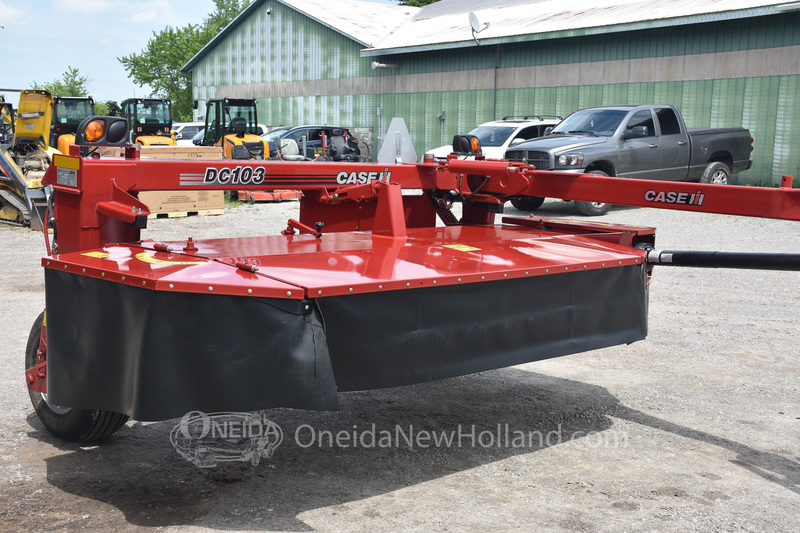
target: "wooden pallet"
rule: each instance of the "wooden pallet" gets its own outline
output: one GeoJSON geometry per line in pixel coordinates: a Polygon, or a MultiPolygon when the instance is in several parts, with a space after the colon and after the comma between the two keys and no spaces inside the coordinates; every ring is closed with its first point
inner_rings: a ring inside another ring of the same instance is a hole
{"type": "Polygon", "coordinates": [[[224,208],[219,209],[208,209],[188,211],[175,211],[151,213],[148,217],[148,219],[165,218],[182,218],[192,216],[215,215],[219,215],[224,214],[224,208]]]}

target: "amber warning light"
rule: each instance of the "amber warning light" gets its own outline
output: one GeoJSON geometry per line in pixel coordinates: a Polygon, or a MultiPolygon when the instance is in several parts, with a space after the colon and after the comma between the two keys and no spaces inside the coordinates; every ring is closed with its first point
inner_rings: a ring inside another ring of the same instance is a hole
{"type": "Polygon", "coordinates": [[[75,144],[80,145],[109,146],[121,146],[129,144],[129,132],[128,121],[122,117],[99,116],[92,116],[83,120],[77,129],[75,144]]]}
{"type": "Polygon", "coordinates": [[[101,139],[105,131],[105,122],[101,120],[93,120],[87,124],[84,130],[84,136],[87,142],[95,142],[101,139]]]}
{"type": "Polygon", "coordinates": [[[471,135],[456,135],[453,139],[453,153],[460,155],[477,155],[481,154],[481,146],[478,137],[471,135]]]}

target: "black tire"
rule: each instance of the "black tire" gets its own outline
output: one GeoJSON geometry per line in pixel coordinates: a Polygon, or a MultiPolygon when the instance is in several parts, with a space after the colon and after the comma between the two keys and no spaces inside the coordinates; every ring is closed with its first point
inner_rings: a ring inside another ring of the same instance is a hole
{"type": "MultiPolygon", "coordinates": [[[[105,439],[122,427],[128,419],[127,415],[110,411],[95,409],[77,409],[48,404],[47,395],[29,389],[30,399],[37,414],[43,425],[53,434],[63,439],[78,442],[91,442],[105,439]]],[[[44,314],[43,312],[35,321],[31,330],[27,344],[25,362],[26,370],[36,365],[44,314]]]]}
{"type": "Polygon", "coordinates": [[[524,211],[534,211],[538,209],[544,202],[545,198],[541,197],[527,197],[523,198],[511,198],[511,204],[517,209],[524,211]]]}
{"type": "MultiPolygon", "coordinates": [[[[606,214],[609,210],[612,204],[598,202],[576,201],[576,208],[579,213],[585,216],[598,216],[606,214]]],[[[599,170],[594,170],[586,173],[588,174],[593,174],[608,177],[608,174],[599,170]]]]}
{"type": "Polygon", "coordinates": [[[700,179],[700,183],[707,184],[716,184],[727,185],[729,182],[729,178],[731,173],[729,168],[725,163],[719,162],[711,162],[705,169],[700,179]]]}

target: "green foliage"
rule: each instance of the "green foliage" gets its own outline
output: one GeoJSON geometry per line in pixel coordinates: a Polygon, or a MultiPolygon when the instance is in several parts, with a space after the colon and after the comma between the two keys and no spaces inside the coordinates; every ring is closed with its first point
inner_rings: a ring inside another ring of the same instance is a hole
{"type": "Polygon", "coordinates": [[[159,32],[154,32],[146,47],[139,53],[118,58],[130,76],[139,86],[148,85],[153,89],[152,97],[167,98],[172,101],[172,113],[174,121],[190,121],[192,117],[192,103],[191,74],[180,72],[180,68],[207,44],[214,36],[249,4],[249,0],[215,0],[216,11],[210,14],[202,26],[190,25],[179,28],[167,27],[159,32]]]}
{"type": "Polygon", "coordinates": [[[399,0],[399,4],[404,5],[415,7],[420,7],[437,2],[438,0],[399,0]]]}
{"type": "Polygon", "coordinates": [[[119,104],[115,101],[107,101],[105,103],[107,107],[107,114],[113,116],[122,116],[122,110],[119,104]]]}
{"type": "Polygon", "coordinates": [[[95,102],[94,106],[95,114],[98,115],[108,115],[109,113],[109,108],[107,103],[105,102],[95,102]]]}
{"type": "Polygon", "coordinates": [[[180,72],[180,68],[207,42],[206,33],[196,25],[189,25],[182,28],[167,27],[159,32],[154,32],[145,49],[140,53],[118,58],[134,81],[141,86],[147,84],[154,90],[151,96],[170,99],[173,103],[172,113],[176,121],[187,120],[191,115],[192,108],[191,75],[180,72]]]}
{"type": "Polygon", "coordinates": [[[204,27],[212,32],[211,38],[228,24],[249,5],[251,0],[215,0],[216,11],[212,13],[204,20],[204,27]]]}
{"type": "Polygon", "coordinates": [[[80,75],[79,68],[68,67],[67,71],[63,73],[61,81],[57,79],[51,82],[40,84],[34,81],[31,85],[33,89],[49,91],[53,96],[62,96],[73,97],[88,96],[88,90],[86,85],[88,77],[80,75]]]}

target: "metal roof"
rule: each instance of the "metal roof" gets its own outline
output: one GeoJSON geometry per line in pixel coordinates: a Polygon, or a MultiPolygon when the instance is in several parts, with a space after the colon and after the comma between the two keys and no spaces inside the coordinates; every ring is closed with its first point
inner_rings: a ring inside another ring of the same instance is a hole
{"type": "Polygon", "coordinates": [[[352,39],[365,47],[372,47],[400,24],[409,19],[418,12],[420,8],[360,1],[359,0],[255,0],[210,41],[180,69],[184,72],[190,71],[198,61],[234,30],[253,13],[267,3],[279,3],[299,12],[320,23],[352,39]]]}
{"type": "Polygon", "coordinates": [[[374,46],[362,51],[362,55],[368,56],[421,51],[475,45],[468,14],[474,12],[482,26],[489,23],[484,29],[475,35],[481,44],[493,44],[636,30],[766,15],[800,8],[800,3],[770,0],[500,0],[442,0],[424,7],[389,33],[374,46]]]}
{"type": "Polygon", "coordinates": [[[282,3],[339,32],[352,38],[366,47],[373,46],[403,22],[419,12],[420,8],[360,1],[356,0],[277,0],[282,3]]]}
{"type": "Polygon", "coordinates": [[[187,72],[218,43],[234,31],[239,24],[268,1],[283,4],[352,39],[364,47],[361,56],[373,56],[475,46],[477,37],[481,45],[497,44],[666,27],[767,15],[800,9],[800,2],[773,0],[460,0],[441,0],[421,8],[365,2],[358,0],[254,0],[250,5],[182,67],[182,71],[187,72]],[[469,19],[469,12],[474,12],[484,29],[473,37],[469,19]]]}

